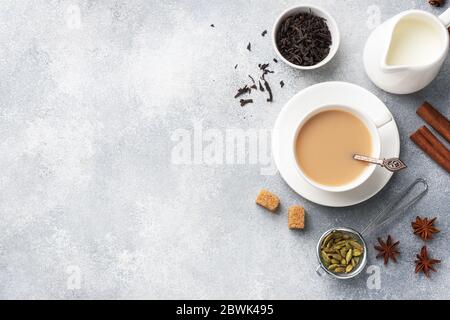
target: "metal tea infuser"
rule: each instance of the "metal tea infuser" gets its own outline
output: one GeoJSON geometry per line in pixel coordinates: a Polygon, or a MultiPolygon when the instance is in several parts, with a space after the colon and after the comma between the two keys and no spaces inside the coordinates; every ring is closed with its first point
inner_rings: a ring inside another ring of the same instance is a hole
{"type": "Polygon", "coordinates": [[[364,268],[367,262],[367,246],[363,236],[376,229],[381,227],[395,219],[398,215],[402,213],[422,198],[428,190],[428,183],[420,177],[404,190],[394,199],[373,219],[369,223],[361,232],[355,230],[350,228],[334,228],[327,231],[320,237],[317,246],[317,257],[320,265],[315,269],[319,276],[322,276],[322,270],[336,278],[341,279],[349,279],[354,277],[360,273],[364,268]],[[351,234],[357,242],[358,242],[363,246],[364,250],[358,265],[354,270],[348,273],[334,273],[328,269],[323,263],[320,255],[322,242],[330,233],[338,231],[351,234]],[[415,190],[415,186],[423,185],[423,190],[412,199],[403,204],[402,201],[415,190]]]}

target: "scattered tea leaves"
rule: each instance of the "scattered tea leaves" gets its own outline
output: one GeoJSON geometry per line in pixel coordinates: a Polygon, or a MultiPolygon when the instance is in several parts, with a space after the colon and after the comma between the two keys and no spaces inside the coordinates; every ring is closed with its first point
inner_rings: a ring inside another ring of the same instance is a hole
{"type": "MultiPolygon", "coordinates": [[[[257,84],[254,76],[248,75],[249,79],[251,80],[251,84],[248,84],[241,88],[239,88],[234,98],[238,98],[245,94],[251,94],[252,90],[258,90],[262,92],[266,92],[267,90],[268,95],[267,102],[273,102],[273,94],[270,86],[268,82],[264,77],[269,73],[274,73],[274,71],[268,69],[269,67],[269,63],[265,63],[257,65],[262,72],[257,84]]],[[[253,103],[253,99],[240,99],[241,106],[244,106],[249,103],[253,103]]],[[[284,81],[281,85],[283,87],[284,85],[284,81]]]]}
{"type": "Polygon", "coordinates": [[[241,99],[240,102],[241,107],[245,107],[244,106],[250,103],[253,103],[253,99],[241,99]]]}
{"type": "Polygon", "coordinates": [[[261,71],[262,70],[263,72],[260,78],[263,80],[265,80],[265,75],[269,73],[274,73],[274,71],[268,69],[269,65],[269,63],[264,63],[266,64],[260,64],[258,65],[261,71]]]}
{"type": "Polygon", "coordinates": [[[269,99],[268,97],[267,102],[272,102],[273,100],[273,96],[272,91],[268,82],[264,79],[264,84],[265,88],[267,91],[269,95],[269,99]]]}
{"type": "Polygon", "coordinates": [[[253,86],[254,84],[256,88],[256,83],[254,79],[251,75],[248,75],[248,76],[251,80],[253,84],[253,86]]]}
{"type": "Polygon", "coordinates": [[[278,63],[278,60],[275,58],[272,60],[276,63],[278,63]]]}
{"type": "Polygon", "coordinates": [[[284,81],[280,81],[280,85],[282,89],[283,88],[285,84],[284,85],[284,81]]]}
{"type": "Polygon", "coordinates": [[[263,37],[267,34],[267,30],[264,30],[261,35],[263,37]]]}
{"type": "Polygon", "coordinates": [[[252,81],[252,85],[249,87],[252,89],[257,90],[258,88],[254,79],[251,75],[248,75],[248,76],[251,80],[252,81]]]}
{"type": "Polygon", "coordinates": [[[213,28],[215,28],[215,25],[213,24],[209,25],[213,28]]]}
{"type": "Polygon", "coordinates": [[[250,51],[251,51],[251,43],[249,42],[247,46],[247,50],[250,51]]]}
{"type": "Polygon", "coordinates": [[[264,87],[262,86],[261,81],[257,81],[259,82],[259,90],[263,92],[265,91],[264,87]]]}
{"type": "Polygon", "coordinates": [[[238,89],[238,90],[235,96],[233,97],[236,98],[237,98],[247,93],[250,93],[251,91],[251,89],[247,86],[249,85],[245,85],[244,87],[238,89]]]}

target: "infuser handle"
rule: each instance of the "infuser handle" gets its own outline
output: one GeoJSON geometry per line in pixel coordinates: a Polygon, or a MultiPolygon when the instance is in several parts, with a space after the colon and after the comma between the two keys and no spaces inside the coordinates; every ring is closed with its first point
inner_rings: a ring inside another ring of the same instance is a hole
{"type": "Polygon", "coordinates": [[[373,230],[377,227],[380,227],[391,221],[419,200],[425,195],[428,190],[428,184],[424,179],[420,178],[413,182],[410,186],[405,189],[399,196],[394,199],[365,227],[361,233],[365,234],[373,230]],[[419,194],[405,204],[401,205],[402,201],[409,195],[418,184],[422,184],[425,188],[419,194]]]}
{"type": "Polygon", "coordinates": [[[316,268],[316,270],[315,270],[318,275],[321,276],[322,276],[323,272],[322,272],[323,270],[321,265],[319,264],[316,268]]]}

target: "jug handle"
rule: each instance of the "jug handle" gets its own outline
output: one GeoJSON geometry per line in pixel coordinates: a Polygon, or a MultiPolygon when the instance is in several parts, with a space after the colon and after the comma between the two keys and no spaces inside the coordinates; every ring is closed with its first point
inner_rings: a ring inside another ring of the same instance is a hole
{"type": "Polygon", "coordinates": [[[447,27],[450,25],[450,8],[448,8],[445,12],[440,15],[439,18],[446,28],[447,27]]]}

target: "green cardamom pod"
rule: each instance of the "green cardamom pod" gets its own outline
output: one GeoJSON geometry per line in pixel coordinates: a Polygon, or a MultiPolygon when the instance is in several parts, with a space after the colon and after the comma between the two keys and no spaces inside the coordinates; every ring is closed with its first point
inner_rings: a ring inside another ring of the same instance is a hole
{"type": "Polygon", "coordinates": [[[337,268],[339,265],[337,264],[332,264],[329,266],[328,267],[329,270],[333,270],[337,268]]]}
{"type": "Polygon", "coordinates": [[[353,250],[352,249],[348,250],[348,251],[346,255],[346,260],[347,264],[348,264],[353,256],[353,250]]]}
{"type": "Polygon", "coordinates": [[[360,244],[353,240],[349,241],[349,242],[353,248],[360,250],[358,251],[363,251],[363,248],[360,244]]]}
{"type": "Polygon", "coordinates": [[[334,264],[339,264],[340,262],[340,261],[335,259],[331,259],[331,263],[334,264]]]}
{"type": "Polygon", "coordinates": [[[333,234],[332,233],[327,236],[325,238],[322,243],[322,247],[328,246],[327,245],[332,238],[333,238],[333,234]]]}
{"type": "Polygon", "coordinates": [[[342,260],[342,256],[339,254],[331,254],[328,256],[334,259],[339,260],[339,261],[342,260]]]}
{"type": "Polygon", "coordinates": [[[346,269],[342,267],[337,267],[339,268],[334,269],[334,272],[339,273],[344,273],[346,269]]]}
{"type": "Polygon", "coordinates": [[[326,252],[322,250],[321,252],[321,256],[323,261],[329,263],[331,262],[326,252]]]}

